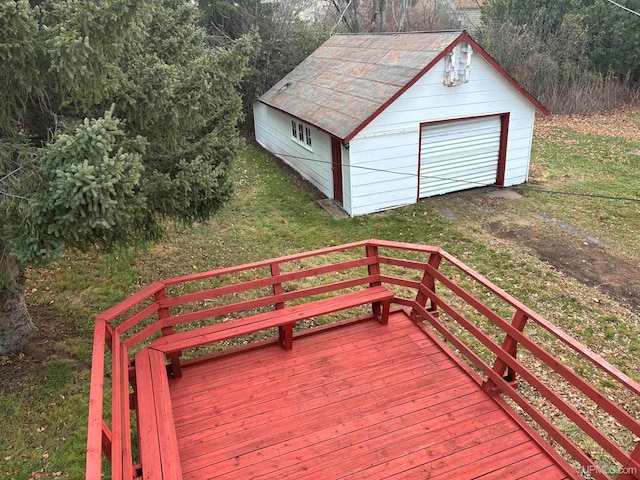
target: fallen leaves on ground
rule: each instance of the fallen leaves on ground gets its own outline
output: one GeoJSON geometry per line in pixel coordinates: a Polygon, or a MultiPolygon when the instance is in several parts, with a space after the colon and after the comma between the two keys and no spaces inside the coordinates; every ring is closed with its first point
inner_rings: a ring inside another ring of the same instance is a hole
{"type": "Polygon", "coordinates": [[[581,134],[594,135],[599,135],[623,138],[632,141],[640,141],[640,107],[635,107],[629,109],[603,113],[576,114],[566,115],[554,114],[546,117],[540,116],[536,118],[536,124],[535,131],[536,135],[545,138],[555,130],[560,129],[569,129],[581,134]]]}

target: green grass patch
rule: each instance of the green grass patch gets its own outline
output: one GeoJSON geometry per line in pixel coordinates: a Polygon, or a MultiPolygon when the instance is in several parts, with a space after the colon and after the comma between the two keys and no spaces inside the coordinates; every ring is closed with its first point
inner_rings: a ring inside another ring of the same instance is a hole
{"type": "Polygon", "coordinates": [[[535,209],[556,218],[570,223],[574,226],[604,239],[615,246],[636,256],[640,256],[640,202],[625,199],[640,199],[640,156],[633,155],[631,151],[640,149],[640,140],[633,142],[616,137],[581,135],[575,132],[561,130],[543,142],[535,142],[531,158],[536,174],[531,178],[530,189],[526,186],[519,190],[526,195],[526,201],[521,203],[517,211],[525,214],[535,209]],[[577,196],[537,192],[536,188],[554,191],[587,195],[577,196]],[[609,199],[594,197],[589,195],[609,197],[609,199]]]}
{"type": "Polygon", "coordinates": [[[0,478],[22,480],[42,478],[84,478],[84,450],[86,446],[86,433],[88,374],[86,367],[79,369],[77,364],[70,360],[53,360],[43,365],[43,376],[31,375],[21,379],[22,390],[11,392],[1,392],[0,398],[0,478]]]}

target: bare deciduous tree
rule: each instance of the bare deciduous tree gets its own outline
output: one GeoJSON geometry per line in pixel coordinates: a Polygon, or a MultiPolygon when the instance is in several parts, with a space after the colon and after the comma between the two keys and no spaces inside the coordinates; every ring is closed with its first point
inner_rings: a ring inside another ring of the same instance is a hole
{"type": "Polygon", "coordinates": [[[454,6],[447,0],[327,0],[328,9],[327,14],[333,23],[334,29],[341,24],[351,33],[356,33],[364,31],[377,32],[450,29],[460,28],[460,24],[457,18],[454,6]]]}
{"type": "Polygon", "coordinates": [[[371,31],[382,32],[387,32],[387,0],[373,0],[372,11],[371,31]]]}
{"type": "Polygon", "coordinates": [[[408,21],[409,29],[415,31],[458,29],[460,28],[460,22],[457,17],[455,8],[452,3],[446,0],[423,0],[415,2],[410,9],[410,15],[408,21]]]}
{"type": "MultiPolygon", "coordinates": [[[[400,6],[400,10],[399,17],[396,22],[398,31],[406,31],[409,25],[408,21],[409,17],[409,9],[413,6],[415,2],[411,0],[402,0],[399,2],[400,6]]],[[[394,15],[395,19],[395,9],[393,9],[394,15]]]]}
{"type": "Polygon", "coordinates": [[[339,20],[337,21],[343,23],[349,32],[354,33],[360,32],[359,9],[359,0],[329,0],[330,5],[334,10],[339,20]]]}

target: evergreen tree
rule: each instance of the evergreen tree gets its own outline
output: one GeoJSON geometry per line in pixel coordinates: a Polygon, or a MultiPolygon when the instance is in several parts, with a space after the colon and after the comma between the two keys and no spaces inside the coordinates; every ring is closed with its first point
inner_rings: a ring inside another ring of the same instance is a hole
{"type": "Polygon", "coordinates": [[[255,100],[299,64],[328,38],[329,32],[324,26],[305,21],[301,18],[305,3],[295,0],[266,1],[262,0],[200,0],[201,20],[209,35],[221,45],[254,31],[260,38],[262,48],[256,49],[250,61],[250,69],[241,84],[240,90],[243,98],[243,111],[246,124],[251,128],[253,119],[252,107],[255,100]]]}
{"type": "Polygon", "coordinates": [[[224,48],[208,45],[204,31],[197,26],[198,8],[186,0],[48,0],[33,3],[26,0],[0,0],[0,73],[4,88],[0,92],[0,355],[20,348],[33,327],[23,300],[21,268],[27,264],[52,258],[68,246],[81,247],[96,245],[106,248],[161,234],[161,219],[169,217],[187,222],[208,220],[230,196],[229,167],[240,141],[236,127],[241,115],[241,97],[236,91],[258,39],[246,35],[224,48]]]}
{"type": "MultiPolygon", "coordinates": [[[[518,0],[489,0],[483,8],[484,37],[491,37],[491,30],[501,25],[510,24],[516,27],[535,28],[534,34],[540,42],[547,43],[557,41],[558,32],[568,24],[573,24],[578,31],[571,32],[576,36],[586,33],[586,53],[592,68],[605,75],[612,73],[621,77],[628,75],[636,82],[640,80],[640,17],[604,0],[529,0],[525,2],[518,0]]],[[[620,0],[616,2],[634,11],[640,11],[640,0],[620,0]]],[[[557,45],[556,49],[565,48],[568,56],[576,56],[573,43],[557,45]]]]}
{"type": "MultiPolygon", "coordinates": [[[[604,74],[613,73],[620,76],[628,75],[633,81],[640,84],[640,16],[635,15],[606,1],[583,0],[585,7],[585,15],[590,41],[589,55],[592,65],[604,74]]],[[[618,3],[640,13],[640,0],[618,0],[618,3]]]]}

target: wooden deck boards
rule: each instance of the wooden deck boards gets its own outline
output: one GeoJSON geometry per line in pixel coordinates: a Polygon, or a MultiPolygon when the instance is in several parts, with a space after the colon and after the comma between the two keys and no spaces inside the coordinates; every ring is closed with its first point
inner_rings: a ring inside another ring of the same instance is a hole
{"type": "Polygon", "coordinates": [[[410,322],[404,313],[394,313],[386,326],[373,321],[355,324],[295,340],[293,350],[287,351],[277,345],[184,368],[182,377],[170,380],[172,406],[184,479],[312,478],[317,479],[357,478],[406,478],[559,479],[567,477],[554,463],[448,355],[410,322]]]}

